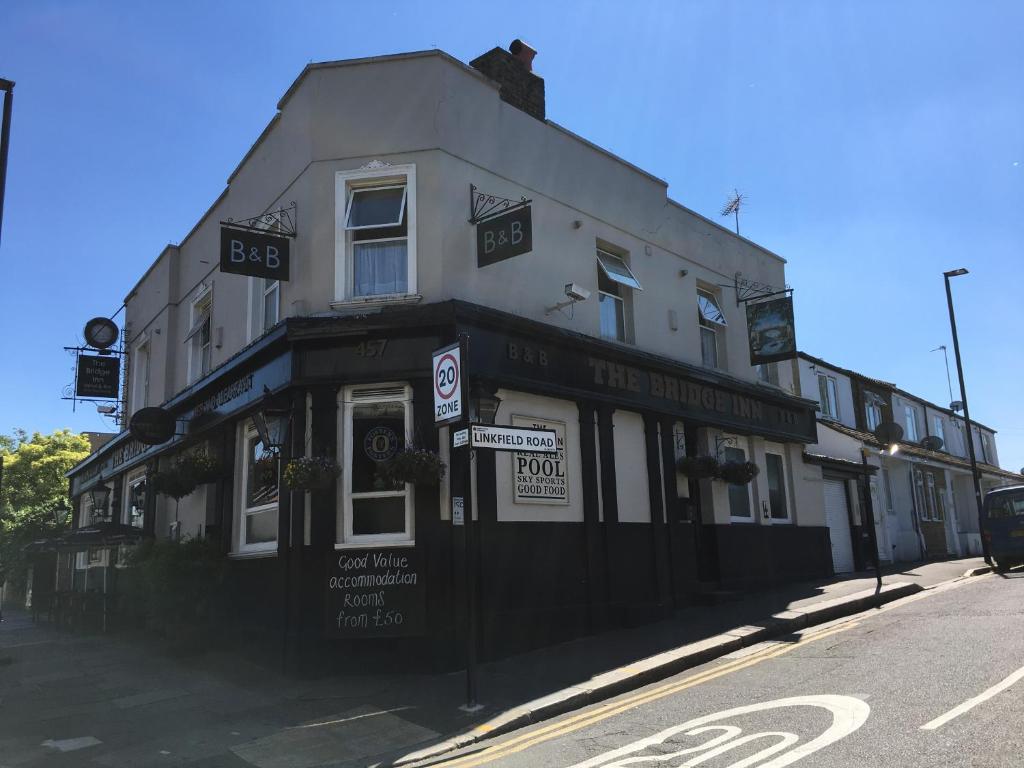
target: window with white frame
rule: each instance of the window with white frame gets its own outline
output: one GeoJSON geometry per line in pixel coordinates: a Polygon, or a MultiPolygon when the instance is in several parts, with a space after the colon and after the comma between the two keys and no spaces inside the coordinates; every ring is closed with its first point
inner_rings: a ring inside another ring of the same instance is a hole
{"type": "Polygon", "coordinates": [[[917,409],[911,405],[904,405],[905,423],[905,439],[909,442],[919,442],[918,418],[917,409]]]}
{"type": "Polygon", "coordinates": [[[708,290],[698,288],[697,296],[702,364],[710,368],[719,368],[719,333],[724,331],[727,323],[719,301],[715,294],[708,290]]]}
{"type": "MultiPolygon", "coordinates": [[[[727,483],[730,516],[734,521],[753,522],[750,485],[745,483],[741,484],[735,484],[727,483]]],[[[724,449],[724,460],[728,462],[735,462],[742,463],[747,460],[745,451],[740,447],[729,446],[724,449]]]]}
{"type": "Polygon", "coordinates": [[[141,469],[128,475],[125,482],[125,499],[123,507],[123,516],[122,523],[138,528],[142,528],[144,524],[147,488],[146,469],[141,469]]]}
{"type": "Polygon", "coordinates": [[[255,339],[277,324],[280,319],[280,300],[281,286],[278,280],[260,277],[251,277],[250,282],[250,304],[251,310],[250,339],[255,339]]]}
{"type": "Polygon", "coordinates": [[[408,296],[416,292],[415,210],[415,165],[385,166],[379,168],[337,173],[336,190],[339,228],[336,258],[336,297],[338,301],[408,296]]]}
{"type": "Polygon", "coordinates": [[[839,411],[837,385],[837,381],[835,377],[819,373],[817,378],[819,393],[819,409],[821,414],[826,417],[835,420],[839,420],[839,411]]]}
{"type": "Polygon", "coordinates": [[[279,484],[280,467],[278,454],[264,446],[256,429],[251,420],[245,419],[239,428],[239,483],[238,494],[239,520],[235,551],[240,554],[277,551],[279,484]]]}
{"type": "Polygon", "coordinates": [[[887,514],[891,515],[895,515],[895,509],[893,503],[893,493],[890,475],[888,469],[883,467],[881,471],[882,477],[882,481],[885,497],[885,503],[887,514]]]}
{"type": "Polygon", "coordinates": [[[774,521],[786,521],[790,520],[788,484],[785,455],[785,450],[782,445],[765,445],[766,476],[768,488],[768,497],[770,517],[774,521]]]}
{"type": "Polygon", "coordinates": [[[984,432],[980,433],[980,438],[982,461],[986,463],[993,463],[990,439],[988,435],[984,432]]]}
{"type": "Polygon", "coordinates": [[[134,411],[146,407],[149,403],[151,349],[149,340],[145,339],[136,346],[133,358],[133,379],[134,383],[132,403],[134,411]]]}
{"type": "Polygon", "coordinates": [[[109,564],[109,548],[92,547],[87,550],[76,553],[76,570],[82,570],[99,567],[107,567],[109,564]]]}
{"type": "Polygon", "coordinates": [[[777,364],[773,362],[771,363],[762,363],[755,366],[755,370],[758,380],[764,383],[775,385],[779,384],[778,368],[777,364]]]}
{"type": "Polygon", "coordinates": [[[632,290],[643,290],[623,257],[598,248],[597,253],[600,324],[601,338],[623,342],[628,340],[629,313],[631,308],[632,290]]]}
{"type": "Polygon", "coordinates": [[[189,347],[188,382],[196,381],[211,370],[212,352],[212,288],[207,288],[192,302],[190,317],[191,326],[185,338],[185,342],[189,347]]]}
{"type": "Polygon", "coordinates": [[[943,447],[946,447],[945,444],[944,423],[942,417],[938,415],[933,415],[933,432],[936,437],[943,441],[943,447]]]}
{"type": "Polygon", "coordinates": [[[344,388],[339,441],[344,459],[338,522],[339,545],[412,543],[414,539],[413,520],[414,505],[413,486],[406,483],[395,485],[386,482],[379,471],[382,464],[404,449],[412,429],[411,387],[404,384],[379,384],[344,388]]]}
{"type": "Polygon", "coordinates": [[[883,417],[883,398],[872,392],[864,392],[865,408],[865,420],[868,431],[873,431],[881,424],[883,417]]]}

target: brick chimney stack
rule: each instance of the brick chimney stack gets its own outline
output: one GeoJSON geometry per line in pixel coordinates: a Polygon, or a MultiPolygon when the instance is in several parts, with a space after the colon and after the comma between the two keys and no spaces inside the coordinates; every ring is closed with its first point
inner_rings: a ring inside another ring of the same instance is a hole
{"type": "Polygon", "coordinates": [[[470,62],[471,66],[499,84],[499,96],[504,101],[541,121],[545,121],[545,95],[543,79],[532,72],[532,63],[537,51],[525,42],[515,39],[510,45],[508,50],[496,47],[470,62]]]}

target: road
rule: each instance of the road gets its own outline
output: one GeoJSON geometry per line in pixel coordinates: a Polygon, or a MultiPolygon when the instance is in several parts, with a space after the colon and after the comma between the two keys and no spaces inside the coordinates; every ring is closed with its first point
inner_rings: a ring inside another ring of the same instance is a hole
{"type": "Polygon", "coordinates": [[[433,764],[451,768],[490,766],[497,768],[618,768],[626,766],[772,768],[793,764],[833,767],[900,766],[1024,766],[1024,572],[967,579],[776,642],[762,644],[623,696],[514,733],[464,754],[433,764]]]}

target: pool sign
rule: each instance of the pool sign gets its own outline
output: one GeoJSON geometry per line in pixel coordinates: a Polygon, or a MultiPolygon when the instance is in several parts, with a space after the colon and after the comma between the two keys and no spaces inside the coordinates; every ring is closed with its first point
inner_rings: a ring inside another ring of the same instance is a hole
{"type": "Polygon", "coordinates": [[[435,423],[447,423],[461,419],[463,414],[462,377],[460,347],[457,343],[433,352],[433,374],[435,423]]]}
{"type": "Polygon", "coordinates": [[[473,448],[488,448],[496,450],[538,453],[556,453],[558,449],[556,432],[551,429],[539,429],[472,424],[471,429],[471,444],[473,448]]]}

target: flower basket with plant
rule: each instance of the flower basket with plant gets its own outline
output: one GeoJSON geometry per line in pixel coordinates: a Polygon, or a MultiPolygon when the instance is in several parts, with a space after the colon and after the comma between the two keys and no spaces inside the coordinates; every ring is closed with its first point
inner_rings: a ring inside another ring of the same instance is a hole
{"type": "Polygon", "coordinates": [[[676,466],[679,473],[691,479],[697,480],[715,477],[718,474],[719,466],[718,460],[711,456],[683,456],[677,462],[676,466]]]}
{"type": "Polygon", "coordinates": [[[322,456],[318,457],[300,457],[289,460],[283,471],[283,479],[286,486],[293,490],[321,490],[329,487],[340,472],[340,467],[332,458],[322,456]]]}
{"type": "Polygon", "coordinates": [[[154,474],[151,481],[153,489],[158,493],[171,497],[177,501],[193,492],[198,485],[198,481],[188,465],[176,462],[169,467],[154,474]]]}
{"type": "Polygon", "coordinates": [[[752,462],[748,461],[741,462],[729,461],[721,464],[719,468],[718,477],[723,481],[732,484],[740,485],[749,483],[758,475],[760,470],[758,466],[752,462]]]}
{"type": "Polygon", "coordinates": [[[219,458],[211,455],[204,451],[199,451],[182,457],[177,461],[178,466],[187,468],[195,477],[197,484],[201,484],[214,482],[222,475],[223,469],[222,463],[219,458]]]}
{"type": "Polygon", "coordinates": [[[445,475],[446,465],[434,451],[409,447],[378,465],[375,485],[382,488],[394,488],[406,483],[428,486],[438,485],[445,475]]]}

